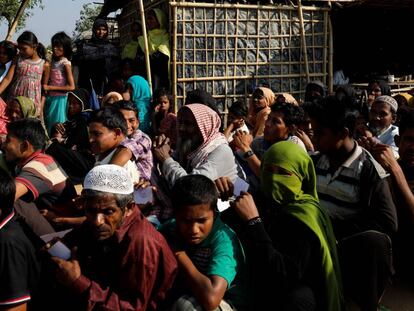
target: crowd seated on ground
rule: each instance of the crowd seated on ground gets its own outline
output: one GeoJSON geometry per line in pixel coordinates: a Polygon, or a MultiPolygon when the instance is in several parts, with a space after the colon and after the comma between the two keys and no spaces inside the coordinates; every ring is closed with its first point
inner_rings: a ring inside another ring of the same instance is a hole
{"type": "MultiPolygon", "coordinates": [[[[153,94],[137,63],[142,40],[136,37],[127,50],[128,57],[118,66],[119,52],[107,44],[107,24],[100,20],[94,23],[94,39],[78,53],[85,53],[77,60],[83,74],[73,90],[69,75],[70,62],[54,48],[53,62],[66,64],[55,68],[54,75],[68,75],[69,79],[56,86],[53,78],[41,84],[41,75],[28,77],[22,74],[21,66],[39,71],[43,60],[34,34],[26,32],[19,40],[19,56],[12,63],[5,83],[0,84],[0,266],[0,310],[252,310],[276,308],[280,310],[345,310],[351,302],[364,311],[374,311],[380,307],[381,298],[394,276],[413,278],[411,238],[414,226],[414,114],[411,97],[404,95],[391,97],[385,81],[370,82],[368,101],[361,103],[350,86],[340,86],[330,95],[322,81],[311,81],[306,88],[304,101],[270,87],[257,87],[251,95],[231,104],[226,125],[219,105],[205,89],[194,89],[185,94],[186,102],[175,112],[169,87],[168,70],[157,70],[159,88],[153,94]],[[59,110],[65,113],[58,118],[48,113],[46,124],[41,103],[37,98],[51,87],[59,89],[59,110]],[[113,63],[106,58],[99,68],[90,64],[103,61],[96,55],[88,57],[89,52],[100,47],[112,55],[113,63]],[[91,89],[91,80],[94,89],[103,90],[101,101],[91,89]],[[26,84],[34,86],[34,91],[23,88],[26,84]],[[4,92],[8,86],[13,92],[4,92]]],[[[152,62],[162,59],[162,66],[170,62],[162,13],[152,10],[152,62]]]]}

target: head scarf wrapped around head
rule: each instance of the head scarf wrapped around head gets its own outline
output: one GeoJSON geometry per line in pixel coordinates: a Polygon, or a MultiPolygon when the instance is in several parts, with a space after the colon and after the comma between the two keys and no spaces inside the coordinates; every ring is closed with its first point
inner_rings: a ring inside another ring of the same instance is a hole
{"type": "MultiPolygon", "coordinates": [[[[167,23],[167,19],[163,11],[156,8],[152,10],[160,26],[159,28],[148,31],[148,35],[147,35],[149,51],[150,55],[158,51],[170,58],[170,52],[169,35],[166,29],[167,23]]],[[[137,39],[142,50],[145,51],[145,45],[143,36],[141,36],[137,39]]]]}
{"type": "Polygon", "coordinates": [[[210,153],[220,145],[227,144],[227,140],[224,135],[220,132],[221,120],[218,114],[206,105],[196,103],[183,106],[180,110],[183,109],[189,109],[193,115],[196,121],[199,130],[202,136],[203,142],[201,146],[187,156],[190,162],[190,166],[194,167],[198,164],[203,162],[207,158],[209,153],[210,153]]]}
{"type": "Polygon", "coordinates": [[[140,122],[139,129],[147,133],[150,131],[150,118],[151,120],[149,109],[150,111],[151,99],[151,90],[147,80],[142,77],[138,75],[134,75],[129,78],[127,82],[132,88],[131,100],[136,106],[138,110],[139,114],[139,118],[140,122]]]}
{"type": "Polygon", "coordinates": [[[92,38],[95,40],[101,41],[105,41],[107,40],[106,37],[102,39],[97,38],[95,32],[96,28],[101,27],[105,27],[108,32],[108,25],[106,21],[107,20],[101,19],[96,19],[94,22],[92,29],[92,38]]]}
{"type": "Polygon", "coordinates": [[[89,92],[85,89],[81,88],[77,89],[76,89],[73,91],[68,92],[68,95],[71,95],[75,97],[81,105],[81,112],[85,112],[92,111],[91,109],[90,96],[89,92]]]}
{"type": "MultiPolygon", "coordinates": [[[[255,90],[260,89],[263,93],[264,98],[266,102],[266,107],[268,107],[272,106],[275,102],[276,97],[275,96],[274,92],[270,89],[265,87],[259,87],[255,90]]],[[[248,109],[250,124],[254,125],[256,121],[256,114],[253,101],[253,96],[251,96],[249,100],[249,109],[248,109]]]]}
{"type": "Polygon", "coordinates": [[[23,117],[24,118],[36,118],[37,114],[36,112],[36,108],[34,102],[30,99],[26,97],[22,96],[17,96],[15,99],[19,104],[20,105],[23,117]]]}
{"type": "Polygon", "coordinates": [[[285,103],[290,104],[296,106],[298,106],[298,102],[296,100],[291,94],[287,93],[277,93],[276,95],[275,93],[276,100],[279,96],[283,96],[285,100],[285,103]]]}
{"type": "Polygon", "coordinates": [[[339,266],[336,251],[336,243],[330,220],[325,211],[320,207],[316,189],[316,176],[314,167],[311,159],[306,152],[297,145],[288,141],[285,141],[274,144],[265,154],[262,164],[261,187],[266,196],[270,198],[279,206],[278,211],[291,216],[297,219],[305,225],[313,232],[320,242],[320,254],[326,295],[324,295],[326,300],[325,304],[328,310],[341,310],[342,299],[339,266]]]}

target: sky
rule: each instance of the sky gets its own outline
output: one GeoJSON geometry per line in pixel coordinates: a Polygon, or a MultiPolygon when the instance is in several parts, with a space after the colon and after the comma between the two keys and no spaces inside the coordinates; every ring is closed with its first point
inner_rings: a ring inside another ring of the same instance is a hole
{"type": "MultiPolygon", "coordinates": [[[[39,41],[43,43],[46,46],[50,44],[50,40],[53,35],[54,34],[60,31],[65,31],[70,37],[75,27],[76,20],[79,20],[79,14],[83,4],[95,2],[90,0],[43,0],[44,9],[36,8],[32,11],[33,15],[27,20],[25,28],[17,32],[13,37],[13,41],[15,41],[20,33],[25,30],[29,30],[35,33],[39,41]]],[[[3,21],[0,25],[0,40],[4,39],[7,33],[7,27],[3,21]]],[[[104,2],[98,0],[97,2],[104,2]]]]}

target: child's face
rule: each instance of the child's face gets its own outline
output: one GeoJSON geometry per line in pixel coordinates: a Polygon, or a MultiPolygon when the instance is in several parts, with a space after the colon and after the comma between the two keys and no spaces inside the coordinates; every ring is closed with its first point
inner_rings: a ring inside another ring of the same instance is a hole
{"type": "Polygon", "coordinates": [[[53,56],[57,58],[65,57],[64,56],[64,50],[62,45],[57,45],[53,46],[53,56]]]}
{"type": "Polygon", "coordinates": [[[10,61],[7,54],[6,49],[4,47],[0,47],[0,64],[5,64],[10,61]]]}
{"type": "Polygon", "coordinates": [[[11,122],[19,120],[23,118],[23,113],[21,109],[21,107],[18,101],[16,100],[12,100],[8,102],[7,114],[11,122]]]}
{"type": "Polygon", "coordinates": [[[180,207],[176,213],[176,220],[177,230],[180,236],[184,242],[188,244],[195,245],[200,244],[204,240],[205,240],[210,233],[213,225],[214,219],[214,212],[211,207],[209,203],[201,204],[188,206],[184,207],[180,207]]]}
{"type": "Polygon", "coordinates": [[[391,108],[389,104],[382,102],[374,102],[371,107],[369,118],[370,127],[374,128],[380,131],[381,131],[387,128],[395,121],[395,117],[393,111],[392,113],[391,108]]]}
{"type": "Polygon", "coordinates": [[[120,134],[113,130],[111,130],[106,127],[101,123],[96,122],[92,122],[89,126],[89,140],[91,145],[91,149],[94,155],[98,155],[103,154],[107,152],[112,150],[119,145],[120,141],[120,134]]]}
{"type": "Polygon", "coordinates": [[[128,110],[120,109],[120,111],[123,115],[126,121],[127,121],[128,135],[129,136],[130,136],[135,132],[139,125],[139,122],[137,117],[134,111],[128,110]]]}
{"type": "Polygon", "coordinates": [[[170,104],[169,100],[167,96],[160,96],[158,99],[157,103],[159,106],[159,111],[162,112],[167,112],[169,110],[170,104]]]}
{"type": "Polygon", "coordinates": [[[70,93],[68,96],[68,117],[71,117],[77,114],[81,113],[82,109],[81,103],[72,95],[70,93]]]}
{"type": "Polygon", "coordinates": [[[283,114],[279,112],[271,112],[266,121],[265,125],[264,134],[264,140],[272,144],[287,139],[290,130],[283,120],[284,118],[283,114]]]}
{"type": "Polygon", "coordinates": [[[36,51],[36,47],[31,46],[26,44],[20,44],[19,42],[18,47],[18,49],[20,54],[22,57],[23,58],[32,58],[36,51]]]}

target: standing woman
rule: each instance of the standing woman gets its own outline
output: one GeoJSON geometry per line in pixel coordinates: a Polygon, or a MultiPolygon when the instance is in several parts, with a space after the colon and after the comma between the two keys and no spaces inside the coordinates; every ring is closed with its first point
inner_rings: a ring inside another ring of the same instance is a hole
{"type": "Polygon", "coordinates": [[[275,95],[271,89],[264,87],[258,87],[253,93],[250,99],[249,103],[248,114],[249,122],[253,128],[252,133],[253,137],[261,136],[263,135],[266,121],[271,111],[270,107],[275,103],[275,95]]]}
{"type": "MultiPolygon", "coordinates": [[[[169,89],[170,84],[169,79],[170,67],[170,50],[169,35],[167,31],[167,18],[162,10],[156,8],[148,11],[146,18],[146,25],[148,30],[148,34],[147,36],[150,59],[152,89],[155,90],[162,88],[169,89]]],[[[139,47],[137,51],[137,60],[139,64],[139,68],[142,68],[144,72],[140,72],[142,76],[146,77],[145,66],[145,43],[142,35],[138,39],[139,47]]]]}
{"type": "Polygon", "coordinates": [[[52,38],[52,47],[53,53],[50,68],[46,73],[46,78],[47,84],[43,85],[43,90],[47,92],[47,96],[44,111],[44,118],[46,127],[49,135],[50,135],[52,126],[56,123],[62,123],[66,121],[67,117],[67,92],[75,90],[75,85],[72,70],[71,63],[69,60],[72,56],[72,40],[63,32],[58,32],[52,38]]]}
{"type": "Polygon", "coordinates": [[[83,41],[78,46],[74,61],[79,68],[78,87],[83,88],[91,92],[92,86],[99,97],[103,97],[106,88],[111,75],[119,65],[119,52],[117,47],[108,40],[108,25],[106,21],[102,19],[98,19],[94,22],[92,32],[93,32],[91,40],[88,42],[83,41]]]}
{"type": "Polygon", "coordinates": [[[39,43],[37,38],[31,31],[25,31],[17,39],[19,54],[17,58],[12,64],[6,76],[0,84],[0,96],[10,84],[8,98],[14,98],[18,96],[24,96],[32,100],[36,107],[36,114],[37,116],[41,115],[41,92],[42,80],[44,69],[45,60],[41,56],[45,56],[45,50],[43,45],[39,43]]]}

